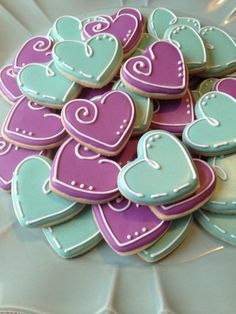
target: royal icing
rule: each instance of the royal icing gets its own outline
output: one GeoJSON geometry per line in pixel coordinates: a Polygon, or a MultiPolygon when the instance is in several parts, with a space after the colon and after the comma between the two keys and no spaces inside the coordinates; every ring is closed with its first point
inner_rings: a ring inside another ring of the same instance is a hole
{"type": "Polygon", "coordinates": [[[17,146],[11,144],[7,142],[1,137],[0,138],[0,188],[4,190],[8,191],[11,189],[11,185],[13,173],[18,164],[23,160],[28,157],[34,155],[39,155],[46,154],[46,152],[42,151],[38,151],[21,148],[17,146]]]}
{"type": "Polygon", "coordinates": [[[52,188],[57,192],[77,200],[81,200],[90,204],[103,202],[115,198],[119,193],[117,185],[117,178],[120,168],[119,164],[112,160],[101,156],[78,143],[70,137],[58,150],[54,159],[51,172],[50,181],[52,188]]]}
{"type": "Polygon", "coordinates": [[[234,77],[230,78],[224,78],[216,82],[215,81],[214,90],[217,91],[222,92],[227,94],[231,96],[236,99],[236,78],[232,78],[234,77]]]}
{"type": "Polygon", "coordinates": [[[49,179],[51,164],[50,159],[40,156],[32,156],[23,160],[17,167],[13,174],[12,187],[11,191],[14,210],[17,218],[21,225],[28,227],[39,227],[51,225],[64,221],[78,213],[83,207],[83,205],[69,201],[51,192],[49,186],[49,179]]]}
{"type": "Polygon", "coordinates": [[[111,16],[105,15],[102,16],[102,20],[98,21],[93,21],[86,24],[83,29],[83,36],[87,39],[95,35],[102,33],[106,33],[114,35],[121,43],[123,48],[123,51],[125,55],[129,54],[131,50],[133,50],[138,43],[141,37],[143,29],[143,25],[140,21],[135,15],[127,13],[122,12],[122,14],[120,9],[119,11],[111,16]]]}
{"type": "Polygon", "coordinates": [[[159,238],[167,231],[170,226],[170,222],[165,222],[154,216],[148,206],[138,205],[129,201],[122,197],[120,197],[113,201],[103,205],[93,205],[93,213],[98,226],[106,241],[115,251],[121,254],[132,254],[136,251],[151,244],[154,241],[159,238]]]}
{"type": "Polygon", "coordinates": [[[122,48],[120,43],[114,36],[107,34],[100,34],[92,37],[85,42],[79,41],[68,41],[58,42],[53,49],[53,58],[56,65],[60,71],[74,81],[79,82],[83,85],[89,87],[103,87],[111,81],[115,74],[116,70],[120,65],[122,58],[122,48]]]}
{"type": "Polygon", "coordinates": [[[180,26],[175,26],[168,28],[164,35],[164,39],[166,39],[170,41],[178,47],[182,53],[186,64],[190,73],[195,73],[201,71],[206,65],[207,59],[205,46],[202,39],[199,35],[197,31],[190,27],[185,25],[178,25],[180,26]]]}
{"type": "Polygon", "coordinates": [[[18,86],[12,70],[12,65],[7,65],[1,69],[0,74],[0,92],[5,100],[9,102],[10,104],[14,105],[22,96],[22,94],[18,86]]]}
{"type": "Polygon", "coordinates": [[[157,7],[151,14],[148,20],[148,30],[150,34],[158,38],[159,39],[163,39],[165,31],[170,27],[174,25],[175,26],[179,26],[185,25],[190,27],[197,31],[199,31],[201,26],[198,20],[194,18],[188,17],[177,17],[173,12],[168,9],[160,7],[157,7]]]}
{"type": "Polygon", "coordinates": [[[17,79],[18,84],[20,89],[26,96],[32,100],[49,107],[60,109],[65,103],[74,98],[78,95],[81,89],[80,86],[64,77],[59,73],[52,60],[48,65],[37,64],[37,63],[26,65],[19,73],[17,79]]]}
{"type": "Polygon", "coordinates": [[[155,215],[161,219],[170,220],[185,216],[195,211],[203,205],[209,199],[213,192],[216,186],[216,177],[214,172],[210,166],[206,162],[199,159],[193,159],[195,164],[199,179],[199,186],[195,193],[186,199],[176,203],[164,205],[152,206],[151,209],[155,215]]]}
{"type": "Polygon", "coordinates": [[[194,215],[194,217],[201,226],[212,235],[220,239],[233,245],[236,245],[236,231],[235,233],[236,227],[236,216],[234,215],[225,215],[217,213],[212,213],[202,210],[198,210],[194,215]]]}
{"type": "Polygon", "coordinates": [[[50,245],[55,252],[60,256],[64,258],[70,258],[75,257],[81,255],[85,253],[89,250],[94,247],[102,240],[102,236],[97,227],[94,221],[91,206],[87,205],[81,212],[72,219],[61,224],[54,226],[42,229],[45,236],[50,245]]]}
{"type": "Polygon", "coordinates": [[[49,37],[41,36],[36,36],[38,37],[33,37],[29,39],[29,40],[25,42],[18,52],[13,63],[13,72],[16,74],[25,66],[32,63],[46,63],[50,62],[52,58],[51,53],[53,45],[52,41],[49,37]]]}
{"type": "Polygon", "coordinates": [[[82,40],[82,35],[81,37],[82,31],[82,26],[83,28],[82,22],[79,18],[72,16],[60,16],[54,23],[51,31],[51,35],[53,39],[56,43],[57,41],[72,40],[82,40]]]}
{"type": "Polygon", "coordinates": [[[188,152],[177,138],[169,133],[164,131],[150,131],[142,136],[138,144],[138,158],[127,165],[123,167],[118,177],[118,184],[120,192],[127,198],[140,204],[155,205],[174,202],[176,200],[185,198],[188,195],[194,192],[198,186],[198,177],[192,160],[188,152]],[[173,163],[173,156],[175,156],[174,161],[173,163]],[[175,167],[177,163],[179,167],[175,167]]]}
{"type": "Polygon", "coordinates": [[[217,180],[216,185],[215,191],[210,199],[207,203],[203,205],[203,209],[218,213],[236,213],[236,189],[235,191],[236,181],[235,171],[236,163],[236,154],[231,154],[229,155],[216,157],[208,159],[208,162],[215,171],[217,180]]]}
{"type": "Polygon", "coordinates": [[[183,135],[183,139],[186,145],[191,149],[203,155],[218,155],[235,151],[236,149],[236,126],[235,122],[236,108],[236,101],[233,97],[221,92],[209,92],[201,97],[197,103],[195,109],[197,120],[189,124],[184,130],[183,135]]]}
{"type": "Polygon", "coordinates": [[[155,100],[154,110],[152,118],[151,127],[153,129],[160,129],[168,131],[177,135],[181,135],[186,125],[194,121],[194,113],[195,101],[189,89],[188,89],[182,98],[178,99],[170,100],[155,100]]]}
{"type": "Polygon", "coordinates": [[[129,88],[142,95],[149,95],[153,97],[157,97],[162,98],[162,96],[175,97],[184,92],[186,88],[186,83],[187,77],[183,57],[179,49],[171,43],[167,41],[157,41],[148,48],[143,55],[130,58],[124,64],[121,69],[121,78],[124,84],[129,88]]]}
{"type": "Polygon", "coordinates": [[[208,27],[204,27],[200,30],[200,34],[205,44],[206,49],[207,53],[207,65],[205,70],[200,74],[203,76],[222,76],[222,73],[228,73],[233,72],[236,68],[236,43],[227,33],[220,29],[216,27],[210,26],[206,26],[208,27]]]}
{"type": "Polygon", "coordinates": [[[46,149],[58,146],[66,139],[67,135],[61,121],[61,117],[57,114],[53,113],[50,109],[36,103],[30,100],[23,96],[19,101],[10,111],[7,116],[2,127],[2,136],[11,142],[15,143],[20,146],[28,148],[40,149],[46,149]]]}
{"type": "Polygon", "coordinates": [[[136,115],[133,132],[132,134],[134,135],[141,134],[148,130],[150,126],[153,112],[153,101],[149,97],[145,97],[134,93],[126,88],[122,82],[121,79],[114,84],[113,89],[113,90],[117,90],[122,91],[129,95],[133,100],[135,105],[135,109],[136,115]]]}
{"type": "Polygon", "coordinates": [[[192,215],[179,219],[173,220],[173,221],[170,227],[164,235],[148,248],[138,253],[141,258],[150,263],[159,261],[163,258],[168,255],[176,249],[184,240],[188,234],[192,226],[193,220],[192,215]]]}
{"type": "Polygon", "coordinates": [[[96,151],[96,149],[102,150],[104,155],[113,155],[122,149],[129,138],[132,132],[135,119],[135,109],[133,101],[126,93],[119,91],[110,91],[110,92],[103,94],[100,98],[92,100],[80,99],[72,101],[66,104],[62,111],[62,119],[66,129],[75,139],[84,143],[91,147],[96,151]]]}

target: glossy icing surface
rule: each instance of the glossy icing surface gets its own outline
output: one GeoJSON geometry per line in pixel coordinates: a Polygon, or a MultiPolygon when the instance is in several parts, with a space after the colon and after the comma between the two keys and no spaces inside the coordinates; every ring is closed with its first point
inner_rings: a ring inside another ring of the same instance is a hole
{"type": "Polygon", "coordinates": [[[67,219],[79,212],[84,207],[81,204],[72,202],[61,197],[50,191],[49,186],[49,179],[51,164],[51,162],[49,158],[38,156],[32,156],[23,160],[17,167],[13,175],[12,188],[12,199],[16,217],[21,225],[27,227],[41,227],[47,225],[52,225],[67,219]]]}
{"type": "Polygon", "coordinates": [[[229,155],[221,156],[208,159],[208,164],[212,166],[215,171],[217,180],[216,188],[212,196],[208,202],[204,204],[203,209],[209,210],[214,212],[225,213],[236,213],[236,189],[235,191],[236,181],[235,171],[236,163],[236,154],[231,154],[229,155]]]}
{"type": "Polygon", "coordinates": [[[91,206],[87,205],[80,213],[70,220],[61,224],[47,228],[43,228],[43,232],[46,238],[50,245],[57,254],[62,257],[66,258],[70,258],[78,256],[85,253],[91,249],[99,243],[103,239],[95,223],[93,218],[91,206]]]}
{"type": "Polygon", "coordinates": [[[121,69],[121,79],[125,85],[126,81],[129,85],[137,89],[137,91],[153,94],[180,94],[185,90],[187,77],[186,76],[186,72],[182,55],[178,48],[174,45],[167,41],[158,41],[149,46],[142,56],[136,56],[129,59],[125,62],[121,69]]]}
{"type": "Polygon", "coordinates": [[[217,155],[232,152],[236,150],[235,132],[236,132],[235,118],[236,112],[236,102],[233,97],[221,92],[209,92],[200,98],[195,107],[197,119],[186,127],[183,133],[183,140],[188,146],[190,148],[204,155],[217,155]]]}
{"type": "Polygon", "coordinates": [[[117,68],[121,62],[123,54],[120,42],[113,36],[108,34],[100,34],[92,37],[85,42],[81,41],[68,41],[58,42],[53,49],[53,58],[56,65],[60,71],[61,71],[73,80],[89,87],[102,87],[108,83],[114,76],[117,68]],[[80,58],[77,58],[79,54],[80,58]]]}
{"type": "Polygon", "coordinates": [[[128,254],[150,244],[156,239],[160,237],[168,230],[170,223],[161,220],[154,216],[148,206],[144,206],[133,203],[121,197],[120,197],[113,201],[103,205],[93,205],[93,213],[99,228],[105,239],[112,249],[113,249],[119,253],[128,254]]]}
{"type": "Polygon", "coordinates": [[[104,154],[114,153],[120,150],[128,140],[133,130],[135,119],[135,106],[131,98],[126,93],[119,91],[111,91],[104,94],[99,98],[91,99],[92,100],[80,99],[74,100],[66,104],[62,111],[62,119],[66,129],[76,140],[81,141],[93,147],[95,151],[98,149],[104,150],[104,154]]]}
{"type": "Polygon", "coordinates": [[[38,149],[41,148],[48,148],[52,146],[58,146],[62,141],[66,139],[67,135],[64,128],[62,124],[60,115],[53,113],[52,110],[30,100],[23,96],[19,101],[10,111],[7,116],[2,127],[2,133],[6,138],[20,146],[30,147],[38,149]]]}
{"type": "Polygon", "coordinates": [[[188,152],[177,138],[169,133],[164,131],[149,131],[142,136],[138,144],[138,158],[127,165],[123,167],[118,177],[118,185],[121,193],[127,198],[133,201],[141,204],[154,205],[174,202],[174,200],[184,198],[184,196],[193,192],[197,187],[198,183],[198,179],[194,164],[188,152]],[[174,162],[172,156],[174,155],[175,157],[174,162]],[[177,163],[179,167],[175,167],[177,163]],[[173,172],[176,175],[173,177],[173,172]]]}
{"type": "Polygon", "coordinates": [[[50,182],[53,188],[54,189],[61,193],[65,193],[75,199],[82,199],[86,202],[102,202],[114,198],[119,194],[117,184],[117,177],[120,170],[119,164],[98,154],[91,151],[74,140],[69,138],[58,150],[53,161],[50,178],[50,182]],[[95,172],[97,176],[93,176],[95,172]]]}

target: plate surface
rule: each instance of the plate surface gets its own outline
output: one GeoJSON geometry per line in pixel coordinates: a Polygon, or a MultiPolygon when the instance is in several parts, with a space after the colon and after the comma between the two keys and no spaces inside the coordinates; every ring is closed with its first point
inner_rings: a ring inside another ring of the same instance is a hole
{"type": "MultiPolygon", "coordinates": [[[[126,257],[120,257],[109,248],[104,242],[85,256],[71,260],[64,260],[58,257],[50,248],[43,235],[41,230],[26,230],[18,224],[13,212],[10,195],[4,192],[0,192],[0,313],[6,311],[17,311],[23,313],[31,313],[64,314],[70,313],[89,314],[93,313],[106,314],[155,314],[190,314],[211,314],[234,313],[236,306],[235,290],[236,272],[236,249],[214,238],[195,225],[184,243],[172,254],[157,264],[149,265],[136,256],[126,257]]],[[[47,33],[54,20],[59,16],[68,14],[82,16],[89,16],[97,14],[111,13],[121,6],[136,6],[147,16],[157,6],[167,7],[180,16],[193,16],[200,19],[203,25],[215,25],[223,28],[236,38],[236,15],[235,0],[183,0],[137,1],[99,0],[95,1],[73,0],[18,0],[16,5],[16,0],[0,0],[0,20],[1,26],[0,37],[1,45],[0,62],[1,66],[11,61],[18,47],[31,36],[47,33]]],[[[9,109],[8,105],[0,98],[0,124],[9,109]]]]}

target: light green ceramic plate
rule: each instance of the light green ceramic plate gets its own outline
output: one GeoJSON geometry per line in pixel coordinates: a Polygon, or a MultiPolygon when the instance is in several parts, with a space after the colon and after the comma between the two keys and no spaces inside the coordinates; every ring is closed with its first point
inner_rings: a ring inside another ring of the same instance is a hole
{"type": "MultiPolygon", "coordinates": [[[[195,225],[184,243],[172,254],[159,263],[152,265],[146,264],[138,256],[126,257],[120,257],[103,243],[83,257],[71,260],[65,260],[58,257],[50,248],[40,230],[32,230],[25,229],[18,224],[14,215],[9,195],[1,191],[0,196],[0,312],[15,311],[26,313],[68,314],[74,313],[83,314],[171,314],[210,314],[235,313],[236,305],[235,289],[236,277],[236,249],[214,238],[195,225]]],[[[96,0],[63,0],[0,0],[0,60],[1,66],[11,61],[18,46],[31,36],[46,33],[56,18],[61,15],[71,14],[80,16],[107,13],[111,13],[121,6],[135,6],[139,8],[147,15],[157,6],[162,6],[174,10],[177,15],[184,16],[193,16],[200,19],[201,23],[207,25],[211,24],[219,26],[225,29],[232,35],[236,37],[236,0],[178,0],[140,1],[96,0]]],[[[9,109],[8,105],[0,98],[0,124],[9,109]]]]}

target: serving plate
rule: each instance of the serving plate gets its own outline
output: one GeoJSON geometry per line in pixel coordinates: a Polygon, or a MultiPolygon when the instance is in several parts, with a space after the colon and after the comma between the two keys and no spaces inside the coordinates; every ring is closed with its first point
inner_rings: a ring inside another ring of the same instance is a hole
{"type": "MultiPolygon", "coordinates": [[[[51,250],[41,231],[24,229],[17,223],[12,207],[10,195],[0,191],[0,312],[38,313],[57,314],[64,313],[94,314],[155,314],[211,314],[234,313],[236,306],[235,290],[236,274],[236,249],[212,237],[195,224],[184,243],[176,251],[160,262],[152,265],[147,264],[137,256],[122,257],[113,252],[104,242],[84,256],[70,260],[63,260],[51,250]]],[[[31,36],[47,33],[54,20],[59,16],[69,14],[82,17],[113,12],[122,6],[133,6],[139,8],[147,16],[157,6],[167,7],[180,16],[192,16],[200,19],[202,25],[216,25],[228,31],[231,35],[236,37],[236,9],[235,0],[177,0],[154,1],[76,0],[16,0],[0,0],[0,43],[0,62],[1,66],[11,61],[18,47],[31,36]]],[[[1,124],[10,106],[0,98],[0,122],[1,124]]]]}

